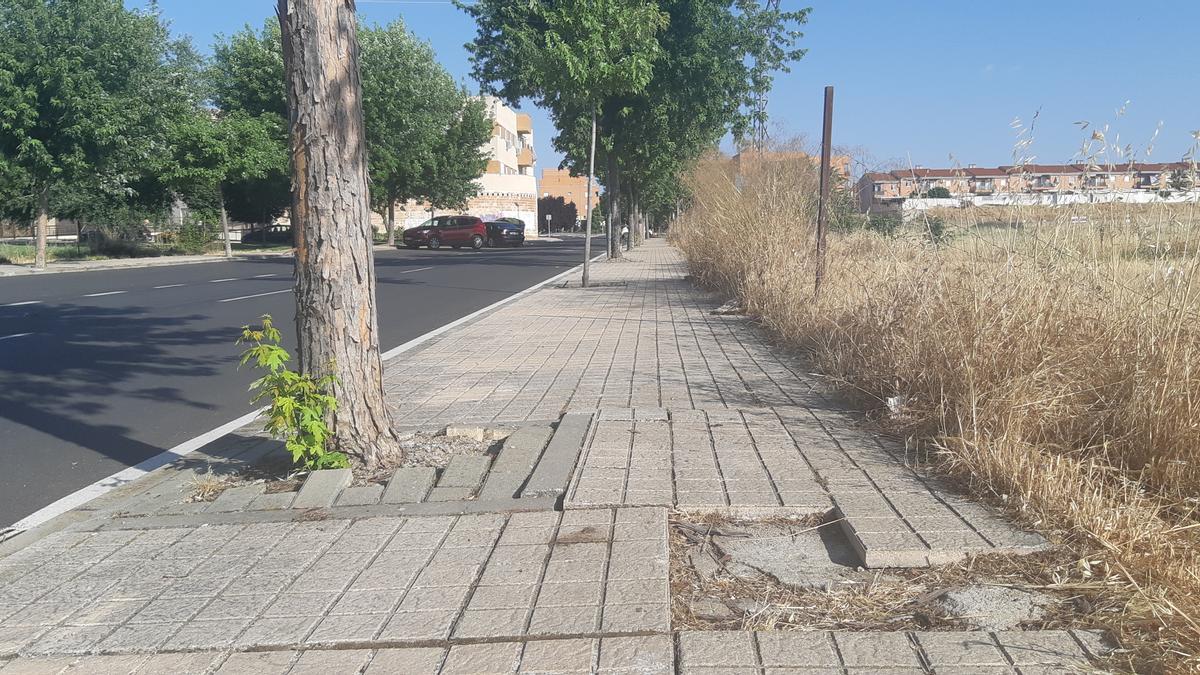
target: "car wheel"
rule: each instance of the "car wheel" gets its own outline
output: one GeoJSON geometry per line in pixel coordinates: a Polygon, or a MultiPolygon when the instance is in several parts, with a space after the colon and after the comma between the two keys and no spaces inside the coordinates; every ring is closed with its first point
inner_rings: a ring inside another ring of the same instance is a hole
{"type": "Polygon", "coordinates": [[[438,237],[434,236],[429,238],[428,243],[428,248],[432,250],[440,249],[441,245],[441,241],[438,237]]]}
{"type": "Polygon", "coordinates": [[[484,247],[485,242],[483,237],[477,234],[472,237],[471,246],[473,250],[478,250],[484,247]]]}

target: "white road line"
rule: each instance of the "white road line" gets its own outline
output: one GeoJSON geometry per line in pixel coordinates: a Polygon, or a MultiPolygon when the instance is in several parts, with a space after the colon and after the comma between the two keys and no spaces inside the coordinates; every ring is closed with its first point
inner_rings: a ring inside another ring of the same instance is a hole
{"type": "Polygon", "coordinates": [[[290,288],[281,290],[261,293],[218,300],[218,302],[223,303],[266,296],[283,293],[291,292],[293,289],[290,288]]]}
{"type": "Polygon", "coordinates": [[[8,307],[27,306],[27,305],[40,304],[42,301],[34,300],[26,301],[9,303],[2,306],[8,307]]]}
{"type": "Polygon", "coordinates": [[[269,273],[267,274],[263,274],[255,275],[251,278],[266,278],[276,276],[276,274],[274,273],[269,273]]]}
{"type": "Polygon", "coordinates": [[[236,278],[224,278],[222,279],[210,280],[209,283],[220,283],[234,281],[238,279],[236,278]]]}
{"type": "Polygon", "coordinates": [[[26,332],[27,333],[22,333],[9,335],[5,336],[0,336],[0,341],[7,340],[31,335],[34,333],[26,332]]]}
{"type": "Polygon", "coordinates": [[[402,271],[398,273],[404,274],[430,270],[435,268],[431,266],[432,267],[426,267],[402,271]]]}
{"type": "Polygon", "coordinates": [[[88,294],[83,295],[82,297],[99,297],[127,293],[127,291],[122,290],[118,291],[101,292],[88,294]]]}
{"type": "Polygon", "coordinates": [[[170,288],[181,287],[186,284],[178,283],[180,284],[171,284],[155,286],[154,285],[153,289],[165,289],[170,288]]]}
{"type": "MultiPolygon", "coordinates": [[[[245,415],[174,447],[133,467],[125,469],[62,498],[15,523],[11,529],[17,532],[28,530],[94,499],[116,488],[129,483],[160,467],[195,451],[254,420],[264,408],[245,415]]],[[[538,283],[526,289],[396,347],[381,355],[384,360],[392,358],[440,335],[491,310],[512,302],[579,270],[581,266],[576,266],[562,273],[538,283]]],[[[604,253],[592,258],[593,262],[604,258],[604,253]]]]}

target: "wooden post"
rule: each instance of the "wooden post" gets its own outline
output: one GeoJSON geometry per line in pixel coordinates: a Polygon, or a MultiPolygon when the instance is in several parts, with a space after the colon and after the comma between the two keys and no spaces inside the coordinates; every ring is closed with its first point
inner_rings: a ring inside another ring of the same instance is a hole
{"type": "Polygon", "coordinates": [[[826,252],[826,224],[832,179],[831,172],[831,142],[834,87],[826,86],[824,90],[824,114],[822,138],[818,212],[817,217],[816,248],[817,253],[814,290],[814,297],[819,294],[825,272],[826,252]]]}

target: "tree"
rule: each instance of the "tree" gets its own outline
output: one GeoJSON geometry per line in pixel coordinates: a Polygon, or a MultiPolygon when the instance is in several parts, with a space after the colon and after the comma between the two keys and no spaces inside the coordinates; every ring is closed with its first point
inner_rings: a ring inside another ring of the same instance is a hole
{"type": "Polygon", "coordinates": [[[179,196],[195,210],[206,211],[202,205],[212,204],[214,213],[204,213],[212,220],[219,217],[223,229],[226,257],[231,255],[226,193],[231,184],[262,180],[287,170],[287,155],[278,142],[279,127],[270,116],[257,117],[238,111],[225,114],[203,108],[174,128],[172,140],[175,160],[162,177],[179,196]]]}
{"type": "Polygon", "coordinates": [[[47,2],[43,0],[9,0],[0,5],[0,141],[0,177],[17,183],[9,188],[19,198],[5,203],[7,214],[33,218],[37,244],[35,267],[44,267],[49,219],[56,204],[85,209],[126,208],[131,197],[162,201],[162,192],[152,199],[148,192],[158,185],[146,168],[156,165],[157,150],[164,145],[165,121],[179,108],[174,96],[193,83],[183,80],[176,52],[186,43],[172,42],[157,14],[125,10],[121,0],[74,0],[70,2],[47,2]]]}
{"type": "MultiPolygon", "coordinates": [[[[477,39],[469,46],[475,79],[512,104],[527,96],[550,111],[561,131],[569,125],[590,128],[589,139],[597,132],[607,137],[608,172],[605,191],[617,199],[620,193],[620,173],[615,157],[620,152],[622,105],[621,97],[640,92],[649,82],[660,48],[657,36],[668,20],[653,0],[535,0],[519,3],[502,0],[481,0],[470,5],[460,4],[477,22],[477,39]]],[[[582,147],[571,145],[576,165],[588,164],[589,182],[593,157],[590,142],[582,147]]],[[[585,238],[584,284],[587,284],[587,260],[590,256],[590,237],[585,238]]],[[[614,233],[609,242],[610,255],[620,256],[614,233]]],[[[610,212],[619,217],[618,204],[610,204],[610,212]]],[[[617,220],[612,229],[621,229],[617,220]]]]}
{"type": "MultiPolygon", "coordinates": [[[[212,103],[224,114],[253,118],[261,129],[271,132],[279,155],[286,158],[287,138],[287,106],[284,83],[284,70],[279,21],[267,21],[261,30],[257,32],[248,25],[230,37],[220,36],[215,44],[213,58],[207,74],[212,94],[212,103]]],[[[290,204],[290,179],[285,161],[282,165],[272,166],[264,172],[256,172],[225,181],[223,188],[224,201],[229,216],[238,221],[254,224],[269,224],[281,215],[290,204]]]]}
{"type": "Polygon", "coordinates": [[[941,186],[934,186],[925,194],[929,198],[951,198],[952,196],[948,188],[941,186]]]}
{"type": "Polygon", "coordinates": [[[1194,183],[1192,174],[1185,169],[1179,168],[1172,171],[1169,177],[1168,184],[1171,190],[1182,191],[1186,191],[1192,188],[1194,183]]]}
{"type": "Polygon", "coordinates": [[[379,346],[365,138],[354,4],[343,0],[278,0],[286,79],[293,181],[292,219],[296,237],[295,267],[300,371],[314,376],[333,375],[333,393],[339,405],[333,415],[333,441],[338,451],[360,457],[373,468],[402,454],[385,402],[379,346]]]}
{"type": "Polygon", "coordinates": [[[486,168],[487,158],[480,148],[490,138],[491,123],[481,102],[472,100],[435,59],[432,48],[410,35],[399,20],[383,28],[361,29],[363,98],[373,206],[384,215],[389,246],[395,244],[395,204],[412,199],[424,199],[439,207],[459,206],[478,191],[476,181],[486,168]]]}

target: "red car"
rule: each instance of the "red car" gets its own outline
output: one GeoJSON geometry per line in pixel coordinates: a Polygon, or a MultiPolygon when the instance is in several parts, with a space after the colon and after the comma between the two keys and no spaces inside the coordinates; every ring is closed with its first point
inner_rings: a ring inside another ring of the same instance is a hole
{"type": "Polygon", "coordinates": [[[487,241],[487,227],[480,218],[472,216],[438,216],[417,227],[405,230],[402,237],[403,247],[414,249],[425,245],[430,249],[439,249],[445,244],[457,250],[465,246],[477,250],[483,248],[487,241]]]}

